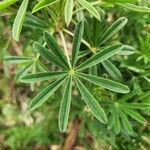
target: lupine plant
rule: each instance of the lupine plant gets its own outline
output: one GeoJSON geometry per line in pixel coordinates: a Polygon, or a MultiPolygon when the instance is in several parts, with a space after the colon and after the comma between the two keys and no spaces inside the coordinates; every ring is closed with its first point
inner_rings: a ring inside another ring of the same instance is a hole
{"type": "Polygon", "coordinates": [[[45,39],[51,51],[43,47],[38,43],[34,43],[33,46],[36,51],[44,58],[52,62],[63,69],[63,72],[45,72],[23,76],[21,79],[22,82],[27,82],[27,83],[46,80],[56,78],[62,78],[58,80],[57,80],[53,83],[47,87],[36,96],[30,104],[30,109],[32,110],[37,108],[48,99],[63,82],[66,82],[66,86],[64,92],[63,98],[61,103],[59,117],[59,127],[61,131],[65,131],[67,124],[69,115],[71,99],[72,84],[72,80],[74,79],[81,94],[84,98],[86,104],[88,105],[92,112],[95,117],[100,121],[104,123],[107,123],[107,119],[106,115],[103,110],[100,106],[95,99],[80,80],[83,79],[93,83],[93,84],[106,88],[106,89],[120,93],[128,93],[130,89],[126,86],[120,83],[107,79],[106,79],[91,75],[82,73],[82,70],[86,69],[102,62],[112,56],[116,54],[123,49],[123,46],[118,44],[119,45],[113,45],[107,48],[93,56],[77,67],[76,64],[78,57],[79,49],[82,37],[84,27],[83,26],[83,22],[79,22],[79,24],[77,25],[75,33],[73,43],[72,54],[71,63],[69,58],[64,55],[56,42],[51,35],[46,32],[44,34],[45,39]]]}
{"type": "Polygon", "coordinates": [[[4,0],[0,2],[0,11],[3,16],[10,14],[15,18],[9,22],[12,26],[12,36],[11,40],[24,43],[23,34],[26,35],[27,46],[31,51],[23,52],[22,56],[13,56],[7,53],[3,59],[4,68],[6,72],[10,65],[15,65],[17,69],[15,79],[20,84],[29,84],[32,91],[40,91],[29,103],[28,110],[31,114],[35,109],[39,110],[40,105],[43,110],[45,105],[41,106],[53,96],[57,91],[60,93],[58,98],[63,97],[59,106],[58,125],[60,132],[66,132],[69,121],[69,116],[74,113],[71,112],[74,95],[74,91],[77,91],[78,99],[78,106],[84,100],[85,105],[82,111],[86,106],[89,110],[87,111],[94,116],[88,117],[88,121],[84,121],[84,125],[89,127],[89,131],[93,131],[94,137],[100,128],[94,127],[95,121],[99,126],[103,126],[107,134],[113,133],[117,136],[125,133],[129,136],[135,135],[134,126],[134,121],[144,124],[146,123],[145,117],[141,112],[150,108],[150,104],[147,98],[149,95],[149,55],[150,37],[148,33],[142,37],[138,37],[137,30],[131,29],[130,23],[131,19],[128,13],[150,14],[150,8],[147,6],[142,6],[142,1],[134,0],[100,0],[96,1],[84,0],[44,0],[36,1],[24,0],[20,1],[14,0],[4,0]],[[137,40],[134,45],[131,39],[130,35],[125,35],[131,30],[136,33],[137,40]],[[106,11],[113,7],[117,8],[118,12],[110,13],[106,11]],[[89,124],[89,120],[95,120],[89,124]],[[147,87],[146,89],[142,87],[147,87]]]}

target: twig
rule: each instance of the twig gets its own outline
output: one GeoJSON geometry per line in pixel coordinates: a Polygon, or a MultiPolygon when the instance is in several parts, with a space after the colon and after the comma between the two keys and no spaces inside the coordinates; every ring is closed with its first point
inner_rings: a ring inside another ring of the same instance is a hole
{"type": "Polygon", "coordinates": [[[64,145],[63,150],[73,150],[76,143],[77,137],[79,133],[80,125],[81,121],[79,119],[75,119],[77,120],[74,120],[71,126],[71,128],[68,136],[64,145]]]}

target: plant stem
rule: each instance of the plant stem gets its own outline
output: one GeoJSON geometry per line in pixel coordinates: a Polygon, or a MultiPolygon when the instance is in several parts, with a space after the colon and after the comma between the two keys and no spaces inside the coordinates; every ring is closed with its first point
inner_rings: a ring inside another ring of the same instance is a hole
{"type": "Polygon", "coordinates": [[[70,57],[69,59],[68,51],[65,39],[64,35],[62,31],[59,32],[61,37],[64,49],[65,54],[67,58],[68,63],[71,69],[70,57]]]}
{"type": "MultiPolygon", "coordinates": [[[[82,43],[83,43],[91,50],[92,49],[89,43],[83,39],[82,38],[82,43]]],[[[74,36],[74,34],[68,30],[67,29],[63,29],[63,31],[72,36],[74,36]]]]}

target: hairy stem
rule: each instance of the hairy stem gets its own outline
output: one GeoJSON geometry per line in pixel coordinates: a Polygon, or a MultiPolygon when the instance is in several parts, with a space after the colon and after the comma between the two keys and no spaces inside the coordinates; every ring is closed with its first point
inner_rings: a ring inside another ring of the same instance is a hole
{"type": "MultiPolygon", "coordinates": [[[[92,49],[89,43],[83,39],[82,38],[82,43],[84,43],[91,51],[92,49]]],[[[68,30],[67,29],[63,29],[64,32],[72,36],[74,36],[74,34],[68,30]]]]}

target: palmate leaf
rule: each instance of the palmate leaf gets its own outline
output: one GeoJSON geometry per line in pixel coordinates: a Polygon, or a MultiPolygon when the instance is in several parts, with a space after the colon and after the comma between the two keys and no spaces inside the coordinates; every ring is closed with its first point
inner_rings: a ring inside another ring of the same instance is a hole
{"type": "Polygon", "coordinates": [[[60,60],[59,61],[63,63],[64,65],[65,63],[65,67],[66,65],[69,69],[69,65],[67,61],[66,57],[63,53],[56,41],[48,32],[44,32],[44,37],[47,43],[47,44],[52,51],[56,58],[60,60]]]}
{"type": "Polygon", "coordinates": [[[79,77],[88,81],[94,84],[110,90],[118,93],[129,93],[130,91],[130,90],[127,86],[122,84],[118,82],[113,81],[113,80],[102,78],[96,76],[90,75],[89,74],[79,73],[78,75],[79,77]]]}
{"type": "Polygon", "coordinates": [[[12,34],[13,38],[17,41],[19,41],[20,34],[22,27],[24,21],[27,8],[28,4],[28,1],[30,0],[23,0],[23,1],[18,11],[13,24],[12,34]]]}
{"type": "Polygon", "coordinates": [[[73,41],[72,56],[72,68],[74,66],[77,60],[78,55],[81,42],[83,34],[84,29],[84,25],[83,21],[82,21],[78,23],[76,27],[74,36],[73,41]]]}
{"type": "Polygon", "coordinates": [[[78,0],[79,3],[91,14],[96,18],[97,18],[99,21],[101,17],[100,16],[99,11],[98,13],[97,9],[94,8],[88,1],[84,0],[78,0]]]}
{"type": "Polygon", "coordinates": [[[111,61],[107,60],[106,60],[103,62],[102,63],[103,66],[112,78],[117,81],[122,81],[123,77],[121,73],[111,61]]]}
{"type": "Polygon", "coordinates": [[[62,78],[54,82],[48,86],[43,90],[30,102],[29,107],[30,110],[33,110],[39,107],[53,94],[59,87],[63,82],[65,79],[66,78],[62,78]]]}
{"type": "Polygon", "coordinates": [[[106,42],[107,41],[111,38],[119,31],[125,26],[128,20],[126,19],[128,18],[122,17],[120,18],[111,25],[103,35],[100,39],[99,42],[99,46],[106,42]]]}
{"type": "Polygon", "coordinates": [[[2,10],[12,5],[18,1],[16,0],[2,0],[0,3],[0,10],[2,10]]]}
{"type": "Polygon", "coordinates": [[[129,135],[133,134],[133,130],[131,125],[126,115],[127,114],[123,114],[125,113],[120,110],[119,112],[120,118],[124,127],[128,134],[131,134],[129,135]]]}
{"type": "Polygon", "coordinates": [[[37,5],[36,4],[32,10],[32,13],[34,13],[46,7],[54,4],[60,0],[41,0],[37,5]]]}
{"type": "Polygon", "coordinates": [[[39,81],[45,81],[51,79],[63,77],[68,74],[66,73],[68,72],[39,72],[41,73],[29,74],[25,75],[21,77],[20,81],[26,83],[31,83],[39,81]]]}
{"type": "Polygon", "coordinates": [[[59,118],[58,122],[60,131],[65,132],[67,127],[69,115],[70,109],[71,100],[72,86],[72,78],[70,75],[67,79],[66,86],[64,90],[64,93],[60,107],[59,114],[59,118]]]}
{"type": "Polygon", "coordinates": [[[17,64],[24,63],[28,63],[34,60],[31,59],[33,58],[22,56],[5,56],[3,60],[5,63],[10,64],[17,64]]]}
{"type": "Polygon", "coordinates": [[[145,120],[139,113],[134,110],[133,110],[130,108],[123,105],[122,108],[122,110],[132,118],[137,121],[143,124],[145,121],[145,120]]]}
{"type": "Polygon", "coordinates": [[[33,48],[39,53],[40,53],[41,56],[47,60],[64,69],[68,69],[68,67],[63,63],[51,52],[39,44],[40,43],[35,42],[34,44],[33,42],[33,48]]]}
{"type": "Polygon", "coordinates": [[[65,14],[65,21],[67,25],[68,27],[72,19],[73,9],[73,0],[66,0],[65,9],[64,16],[65,14]]]}
{"type": "Polygon", "coordinates": [[[78,68],[77,66],[77,70],[80,71],[84,69],[89,68],[95,65],[100,63],[101,62],[102,62],[116,54],[123,49],[123,45],[119,44],[115,45],[113,45],[108,47],[102,51],[99,52],[94,55],[86,61],[82,63],[78,68]]]}
{"type": "Polygon", "coordinates": [[[107,123],[107,117],[105,113],[99,104],[87,89],[83,84],[78,78],[75,78],[76,83],[79,90],[81,94],[84,99],[85,102],[91,110],[91,111],[93,114],[99,121],[103,123],[107,123]]]}

